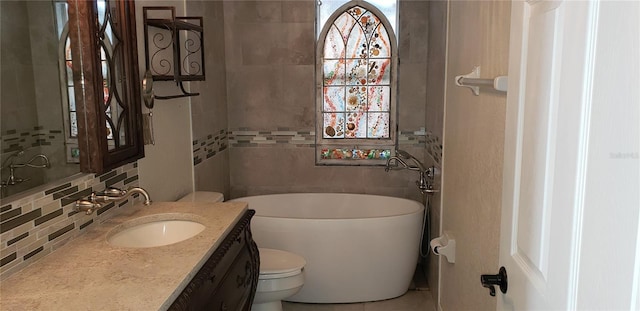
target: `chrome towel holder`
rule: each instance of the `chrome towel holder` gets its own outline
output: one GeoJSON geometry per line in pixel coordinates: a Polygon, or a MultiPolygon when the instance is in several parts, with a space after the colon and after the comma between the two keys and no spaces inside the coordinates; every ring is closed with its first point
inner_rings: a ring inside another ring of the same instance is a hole
{"type": "Polygon", "coordinates": [[[508,76],[499,76],[492,79],[486,78],[480,78],[480,66],[475,66],[471,73],[464,75],[459,75],[455,77],[455,84],[458,86],[470,88],[474,94],[474,95],[479,96],[480,94],[480,86],[489,86],[498,91],[507,93],[508,80],[508,76]]]}

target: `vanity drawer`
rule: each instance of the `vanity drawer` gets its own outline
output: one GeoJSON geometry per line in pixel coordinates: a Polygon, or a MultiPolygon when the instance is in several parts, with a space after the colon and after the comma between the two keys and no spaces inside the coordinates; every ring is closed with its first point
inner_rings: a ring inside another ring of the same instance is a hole
{"type": "Polygon", "coordinates": [[[220,285],[215,291],[208,304],[209,308],[206,310],[248,310],[250,306],[249,300],[251,300],[252,281],[253,269],[257,268],[253,263],[249,252],[242,252],[228,271],[220,285]]]}

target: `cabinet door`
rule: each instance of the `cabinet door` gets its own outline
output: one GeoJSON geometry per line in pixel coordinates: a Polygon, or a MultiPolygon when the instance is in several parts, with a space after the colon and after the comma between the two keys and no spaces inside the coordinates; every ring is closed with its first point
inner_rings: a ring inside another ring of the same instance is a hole
{"type": "Polygon", "coordinates": [[[79,30],[77,35],[71,35],[71,42],[73,58],[87,60],[73,67],[76,102],[86,102],[78,107],[78,122],[81,171],[91,173],[99,173],[136,160],[144,156],[144,149],[142,135],[142,122],[140,98],[135,20],[135,2],[127,0],[69,0],[70,27],[79,30]]]}
{"type": "Polygon", "coordinates": [[[199,271],[170,307],[169,310],[250,310],[257,286],[259,274],[259,256],[257,246],[253,240],[249,225],[251,217],[256,213],[252,210],[248,210],[199,271]]]}

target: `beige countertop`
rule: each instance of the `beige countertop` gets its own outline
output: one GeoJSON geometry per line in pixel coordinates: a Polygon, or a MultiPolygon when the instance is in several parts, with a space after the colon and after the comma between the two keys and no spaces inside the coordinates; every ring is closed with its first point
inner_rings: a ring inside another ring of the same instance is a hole
{"type": "Polygon", "coordinates": [[[163,310],[167,309],[226,236],[247,208],[244,202],[215,203],[172,202],[153,202],[149,207],[139,203],[98,225],[31,265],[9,277],[0,284],[0,310],[163,310]],[[170,245],[150,248],[124,248],[112,246],[105,240],[110,231],[122,223],[145,216],[166,220],[168,213],[174,214],[177,218],[194,220],[207,226],[202,232],[190,239],[170,245]]]}

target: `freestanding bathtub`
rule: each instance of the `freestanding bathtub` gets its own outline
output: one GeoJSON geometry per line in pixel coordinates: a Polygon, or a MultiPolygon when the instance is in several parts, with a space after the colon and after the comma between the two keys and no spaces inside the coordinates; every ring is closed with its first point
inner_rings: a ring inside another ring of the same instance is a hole
{"type": "Polygon", "coordinates": [[[305,283],[298,293],[286,300],[296,302],[319,303],[343,303],[373,301],[393,298],[404,294],[408,289],[417,264],[424,207],[419,202],[399,198],[371,195],[328,193],[300,193],[253,196],[232,200],[248,202],[248,207],[257,211],[250,225],[254,238],[259,247],[274,248],[292,252],[302,256],[308,261],[304,269],[305,283]]]}

